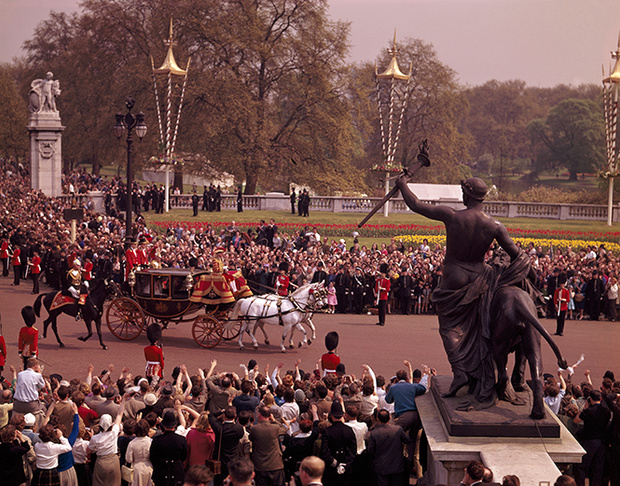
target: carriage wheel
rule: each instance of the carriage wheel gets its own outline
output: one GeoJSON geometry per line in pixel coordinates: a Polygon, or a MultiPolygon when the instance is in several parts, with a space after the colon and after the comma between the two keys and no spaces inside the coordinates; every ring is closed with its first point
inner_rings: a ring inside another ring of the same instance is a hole
{"type": "Polygon", "coordinates": [[[223,336],[222,336],[224,340],[232,340],[238,337],[243,323],[239,320],[229,320],[231,321],[226,321],[223,327],[223,336]]]}
{"type": "Polygon", "coordinates": [[[192,334],[195,341],[198,345],[204,348],[212,348],[219,344],[222,338],[223,331],[222,330],[222,326],[218,320],[213,317],[208,315],[204,315],[197,318],[194,322],[192,328],[192,334]]]}
{"type": "Polygon", "coordinates": [[[127,341],[137,338],[141,333],[145,325],[145,316],[139,305],[132,299],[125,297],[113,299],[107,309],[106,316],[107,325],[112,334],[119,339],[127,341]]]}

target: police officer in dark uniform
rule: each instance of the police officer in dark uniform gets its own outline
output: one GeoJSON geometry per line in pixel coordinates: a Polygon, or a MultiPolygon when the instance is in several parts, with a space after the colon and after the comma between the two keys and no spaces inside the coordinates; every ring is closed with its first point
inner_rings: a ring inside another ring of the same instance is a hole
{"type": "Polygon", "coordinates": [[[361,267],[356,267],[354,275],[352,275],[351,280],[351,293],[353,296],[353,301],[351,311],[357,314],[361,314],[363,310],[364,306],[364,298],[366,294],[366,287],[365,278],[362,271],[361,267]]]}
{"type": "Polygon", "coordinates": [[[411,293],[414,284],[413,279],[408,268],[404,267],[401,269],[401,273],[398,280],[398,295],[402,314],[406,315],[410,315],[411,293]]]}
{"type": "Polygon", "coordinates": [[[239,187],[237,195],[237,211],[239,212],[243,212],[243,196],[242,192],[241,187],[239,187]]]}
{"type": "Polygon", "coordinates": [[[312,282],[310,283],[316,283],[323,282],[324,286],[327,286],[327,280],[328,276],[326,272],[324,270],[324,266],[322,262],[319,262],[317,266],[317,270],[315,271],[313,275],[312,282]]]}
{"type": "Polygon", "coordinates": [[[168,411],[163,414],[163,419],[160,425],[163,430],[162,434],[154,437],[150,449],[150,459],[153,466],[153,470],[152,479],[155,486],[166,485],[179,485],[183,484],[184,472],[184,468],[183,464],[187,457],[188,451],[188,445],[185,437],[175,433],[177,421],[174,411],[168,411]]]}
{"type": "Polygon", "coordinates": [[[345,272],[344,266],[340,266],[337,274],[335,280],[335,286],[338,303],[337,310],[338,313],[342,314],[347,312],[347,306],[346,291],[349,286],[348,276],[345,272]]]}
{"type": "Polygon", "coordinates": [[[297,198],[296,193],[294,187],[293,189],[290,196],[291,210],[291,214],[295,215],[295,205],[297,198]]]}
{"type": "Polygon", "coordinates": [[[194,191],[192,197],[192,201],[193,215],[195,218],[198,214],[198,210],[199,202],[200,199],[196,192],[197,191],[194,191]]]}

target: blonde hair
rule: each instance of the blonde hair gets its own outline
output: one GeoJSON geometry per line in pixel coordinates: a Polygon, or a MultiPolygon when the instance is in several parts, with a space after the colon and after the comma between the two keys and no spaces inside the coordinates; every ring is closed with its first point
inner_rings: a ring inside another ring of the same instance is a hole
{"type": "Polygon", "coordinates": [[[203,411],[196,420],[195,425],[196,430],[200,432],[205,432],[211,430],[211,427],[208,419],[209,415],[207,411],[203,411]]]}
{"type": "Polygon", "coordinates": [[[275,400],[273,395],[271,392],[267,392],[264,396],[263,398],[263,402],[265,406],[269,407],[275,404],[275,400]]]}

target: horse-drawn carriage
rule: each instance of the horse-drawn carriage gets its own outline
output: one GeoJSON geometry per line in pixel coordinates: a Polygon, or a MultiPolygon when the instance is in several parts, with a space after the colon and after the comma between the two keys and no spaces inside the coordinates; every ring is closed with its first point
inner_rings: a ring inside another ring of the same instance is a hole
{"type": "Polygon", "coordinates": [[[106,311],[106,322],[113,335],[122,340],[131,340],[137,338],[150,323],[159,323],[165,328],[171,323],[192,322],[192,335],[197,344],[206,348],[211,348],[219,344],[222,339],[228,340],[237,337],[240,331],[240,322],[226,320],[228,313],[238,298],[250,296],[252,293],[240,276],[212,273],[202,270],[168,268],[170,269],[148,269],[132,272],[128,280],[130,292],[120,292],[109,304],[106,311]]]}
{"type": "Polygon", "coordinates": [[[130,291],[120,292],[110,302],[106,311],[106,322],[113,335],[122,340],[136,339],[150,323],[157,323],[166,328],[169,323],[192,322],[192,336],[198,345],[205,348],[213,348],[223,340],[231,340],[239,336],[239,344],[242,349],[240,332],[245,331],[251,336],[255,347],[254,329],[266,323],[273,323],[281,325],[285,334],[294,327],[306,334],[301,323],[305,322],[314,330],[308,315],[321,305],[325,292],[315,284],[304,286],[288,297],[269,296],[251,297],[252,293],[240,272],[212,272],[197,270],[171,268],[167,269],[148,269],[131,272],[128,281],[130,291]]]}

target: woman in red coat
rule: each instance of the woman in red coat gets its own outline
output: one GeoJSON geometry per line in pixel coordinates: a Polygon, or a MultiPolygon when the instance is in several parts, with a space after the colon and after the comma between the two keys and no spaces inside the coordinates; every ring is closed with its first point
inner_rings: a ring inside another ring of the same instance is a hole
{"type": "Polygon", "coordinates": [[[190,429],[186,437],[188,444],[188,453],[187,466],[198,465],[204,465],[207,460],[212,458],[215,441],[215,434],[209,423],[208,412],[205,411],[200,414],[195,423],[190,429]]]}

